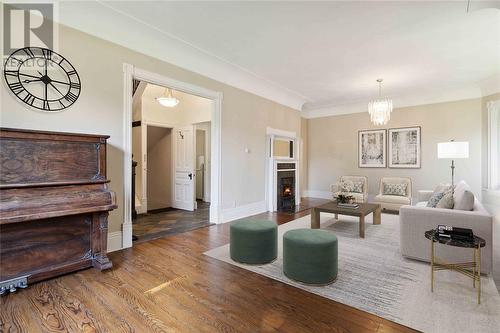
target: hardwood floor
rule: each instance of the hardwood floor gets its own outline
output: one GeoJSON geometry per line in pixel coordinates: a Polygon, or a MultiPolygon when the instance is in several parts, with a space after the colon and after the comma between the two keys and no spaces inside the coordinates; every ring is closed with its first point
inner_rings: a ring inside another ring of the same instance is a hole
{"type": "Polygon", "coordinates": [[[139,243],[167,236],[181,233],[210,225],[209,218],[209,210],[210,204],[202,201],[197,201],[198,207],[195,211],[189,211],[177,209],[171,209],[156,211],[138,215],[136,219],[133,222],[133,233],[138,239],[134,243],[139,243]]]}
{"type": "MultiPolygon", "coordinates": [[[[229,242],[229,224],[211,226],[138,244],[132,248],[108,254],[114,265],[112,270],[104,273],[91,269],[39,283],[1,298],[0,332],[302,332],[414,332],[413,330],[348,306],[338,303],[203,255],[205,251],[229,242]]],[[[306,210],[295,214],[263,214],[256,216],[269,218],[281,224],[310,213],[306,210]]]]}

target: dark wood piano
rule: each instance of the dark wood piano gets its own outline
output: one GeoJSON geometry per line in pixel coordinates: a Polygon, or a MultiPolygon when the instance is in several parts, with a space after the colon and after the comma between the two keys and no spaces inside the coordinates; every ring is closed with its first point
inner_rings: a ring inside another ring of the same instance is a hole
{"type": "Polygon", "coordinates": [[[0,294],[20,288],[25,288],[28,284],[89,267],[95,267],[101,270],[111,268],[112,264],[106,254],[107,246],[108,212],[117,208],[115,193],[107,188],[109,181],[106,177],[106,141],[109,136],[49,132],[28,130],[0,128],[0,294]]]}

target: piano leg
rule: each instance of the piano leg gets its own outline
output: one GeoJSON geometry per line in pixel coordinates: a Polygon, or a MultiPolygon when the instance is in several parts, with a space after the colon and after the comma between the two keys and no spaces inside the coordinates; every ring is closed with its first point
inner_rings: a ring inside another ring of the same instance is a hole
{"type": "Polygon", "coordinates": [[[93,260],[92,264],[96,268],[100,270],[104,270],[112,268],[112,263],[107,256],[107,246],[108,224],[108,212],[103,212],[99,213],[93,213],[93,224],[92,229],[95,237],[93,237],[94,243],[92,244],[93,260]]]}

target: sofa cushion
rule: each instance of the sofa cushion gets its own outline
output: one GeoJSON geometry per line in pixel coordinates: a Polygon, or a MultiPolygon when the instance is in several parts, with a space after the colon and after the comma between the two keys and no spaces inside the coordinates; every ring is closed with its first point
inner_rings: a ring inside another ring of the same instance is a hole
{"type": "Polygon", "coordinates": [[[474,209],[474,202],[475,200],[474,195],[471,191],[467,190],[465,190],[461,196],[459,201],[455,201],[454,209],[461,210],[470,211],[474,209]]]}
{"type": "Polygon", "coordinates": [[[436,206],[436,208],[454,209],[454,204],[453,193],[450,191],[449,191],[444,194],[444,195],[439,201],[436,206]]]}
{"type": "Polygon", "coordinates": [[[383,183],[383,195],[391,195],[402,196],[406,196],[407,186],[407,184],[403,183],[383,183]]]}
{"type": "Polygon", "coordinates": [[[427,203],[427,207],[430,207],[435,208],[441,199],[444,197],[445,193],[443,192],[438,192],[433,194],[427,203]]]}
{"type": "Polygon", "coordinates": [[[409,205],[411,200],[407,197],[396,195],[377,195],[375,198],[375,202],[381,202],[399,204],[409,205]]]}

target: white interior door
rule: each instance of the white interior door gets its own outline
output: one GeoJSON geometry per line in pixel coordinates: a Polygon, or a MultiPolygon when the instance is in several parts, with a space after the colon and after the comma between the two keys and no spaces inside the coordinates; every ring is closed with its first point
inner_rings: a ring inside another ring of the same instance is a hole
{"type": "Polygon", "coordinates": [[[173,202],[172,206],[175,208],[193,211],[195,208],[195,165],[194,126],[190,125],[184,127],[174,128],[173,138],[174,150],[174,175],[173,202]]]}

